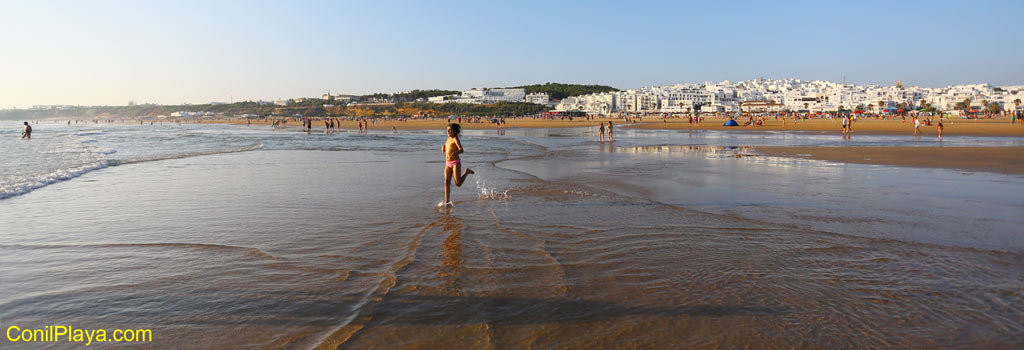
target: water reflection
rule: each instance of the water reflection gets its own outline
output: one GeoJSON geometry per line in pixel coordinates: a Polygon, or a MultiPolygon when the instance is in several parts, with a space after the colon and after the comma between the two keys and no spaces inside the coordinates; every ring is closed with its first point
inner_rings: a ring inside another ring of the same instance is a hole
{"type": "Polygon", "coordinates": [[[463,269],[462,246],[462,233],[465,226],[461,218],[451,215],[451,208],[445,208],[439,221],[442,227],[441,233],[447,235],[442,244],[442,253],[441,268],[437,276],[443,280],[443,289],[448,292],[454,295],[461,295],[462,291],[457,281],[459,272],[463,269]]]}
{"type": "Polygon", "coordinates": [[[636,154],[648,154],[671,155],[687,156],[699,154],[705,155],[712,158],[719,157],[734,157],[737,155],[746,155],[751,153],[752,147],[746,146],[710,146],[688,145],[655,145],[651,146],[643,146],[621,147],[615,148],[615,152],[619,153],[636,154]]]}

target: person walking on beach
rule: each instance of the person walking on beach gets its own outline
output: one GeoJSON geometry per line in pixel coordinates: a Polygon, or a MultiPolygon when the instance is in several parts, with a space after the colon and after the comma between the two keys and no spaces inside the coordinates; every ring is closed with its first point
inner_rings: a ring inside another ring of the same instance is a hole
{"type": "Polygon", "coordinates": [[[914,135],[916,136],[920,134],[920,120],[915,117],[916,118],[913,118],[914,131],[914,135]]]}
{"type": "Polygon", "coordinates": [[[608,139],[610,141],[612,141],[613,133],[613,128],[612,123],[610,120],[608,123],[608,131],[607,129],[608,139]]]}
{"type": "Polygon", "coordinates": [[[944,127],[941,121],[937,124],[937,128],[938,138],[940,141],[942,138],[942,134],[944,127]]]}
{"type": "Polygon", "coordinates": [[[605,131],[604,122],[602,122],[600,123],[599,132],[599,141],[603,142],[605,137],[605,131]]]}
{"type": "Polygon", "coordinates": [[[467,168],[464,173],[460,175],[461,169],[461,160],[459,155],[464,152],[459,136],[462,127],[457,123],[451,123],[447,129],[447,139],[441,150],[445,155],[445,165],[444,172],[445,184],[444,201],[440,204],[443,206],[454,206],[450,200],[450,189],[453,176],[457,187],[461,187],[468,175],[476,173],[472,170],[467,168]]]}
{"type": "Polygon", "coordinates": [[[31,139],[32,128],[26,120],[24,124],[23,132],[21,138],[24,139],[31,139]]]}

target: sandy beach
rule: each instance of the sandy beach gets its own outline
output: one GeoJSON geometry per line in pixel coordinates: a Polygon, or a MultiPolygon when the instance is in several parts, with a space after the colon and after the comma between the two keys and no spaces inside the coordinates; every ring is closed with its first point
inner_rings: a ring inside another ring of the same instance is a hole
{"type": "Polygon", "coordinates": [[[937,168],[947,168],[971,171],[984,171],[1007,174],[1024,174],[1024,147],[755,147],[756,153],[769,156],[792,157],[848,163],[937,168]]]}
{"type": "MultiPolygon", "coordinates": [[[[670,118],[664,121],[654,117],[646,117],[629,125],[620,118],[597,118],[593,120],[573,119],[556,120],[523,118],[506,118],[506,124],[501,128],[547,128],[596,127],[603,123],[612,122],[616,127],[646,129],[683,130],[728,130],[746,132],[769,131],[820,131],[841,134],[841,124],[840,120],[814,119],[798,121],[787,120],[784,126],[781,120],[768,119],[763,127],[728,127],[721,125],[728,119],[720,118],[707,118],[699,125],[689,123],[688,119],[670,118]]],[[[1024,123],[1011,124],[1008,118],[975,120],[957,119],[945,119],[943,123],[945,127],[944,136],[968,135],[975,136],[1013,136],[1024,137],[1024,123]]],[[[854,123],[852,135],[913,135],[912,121],[863,119],[854,123]]],[[[381,118],[370,124],[370,130],[389,130],[393,127],[399,130],[443,130],[447,124],[447,120],[413,120],[401,121],[381,118]]],[[[493,123],[475,123],[463,121],[462,125],[464,129],[497,129],[493,123]]],[[[936,130],[937,122],[933,126],[921,126],[924,137],[933,137],[937,134],[936,130]]],[[[341,129],[357,129],[357,121],[341,121],[341,129]]],[[[268,125],[273,122],[266,120],[252,120],[252,125],[268,125]]],[[[315,130],[324,128],[323,121],[318,121],[313,124],[315,130]]],[[[238,124],[247,124],[246,120],[232,120],[227,122],[238,124]]],[[[300,122],[290,121],[285,126],[299,126],[300,122]]]]}
{"type": "MultiPolygon", "coordinates": [[[[978,120],[956,119],[946,119],[942,121],[945,128],[943,136],[967,135],[978,136],[1024,136],[1024,123],[1011,124],[1009,119],[986,119],[978,120]]],[[[824,131],[841,135],[841,120],[813,119],[795,122],[791,119],[787,120],[784,126],[781,120],[767,119],[764,126],[758,127],[727,127],[722,125],[726,119],[720,118],[708,118],[696,129],[717,130],[759,131],[763,130],[778,131],[824,131]]],[[[862,119],[853,123],[853,135],[870,135],[881,134],[886,135],[913,134],[913,124],[909,116],[907,121],[895,120],[862,119]]],[[[682,130],[691,128],[687,120],[649,121],[645,119],[642,124],[630,127],[646,129],[661,129],[682,130]]],[[[936,137],[937,121],[930,126],[920,126],[924,136],[936,137]]],[[[742,125],[743,120],[737,119],[742,125]]]]}

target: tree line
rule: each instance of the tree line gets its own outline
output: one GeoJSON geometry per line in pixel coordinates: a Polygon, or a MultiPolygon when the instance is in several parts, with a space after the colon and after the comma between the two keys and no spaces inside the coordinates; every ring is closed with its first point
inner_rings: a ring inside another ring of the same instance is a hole
{"type": "Polygon", "coordinates": [[[619,91],[619,90],[610,86],[598,85],[565,84],[559,83],[549,83],[517,86],[510,88],[523,88],[527,94],[534,93],[547,93],[552,100],[558,100],[566,98],[566,97],[608,92],[619,91]]]}

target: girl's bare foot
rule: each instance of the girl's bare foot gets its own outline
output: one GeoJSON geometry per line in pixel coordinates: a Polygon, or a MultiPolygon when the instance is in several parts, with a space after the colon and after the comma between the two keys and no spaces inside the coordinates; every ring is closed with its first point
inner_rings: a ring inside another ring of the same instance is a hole
{"type": "Polygon", "coordinates": [[[466,170],[466,175],[471,174],[475,174],[475,171],[472,170],[468,168],[466,170]]]}

